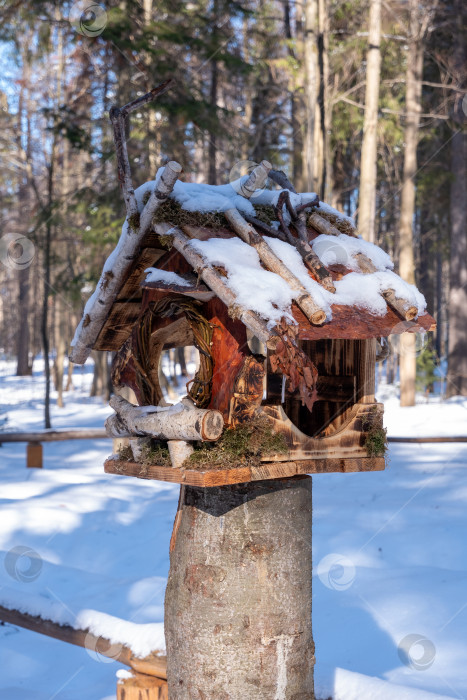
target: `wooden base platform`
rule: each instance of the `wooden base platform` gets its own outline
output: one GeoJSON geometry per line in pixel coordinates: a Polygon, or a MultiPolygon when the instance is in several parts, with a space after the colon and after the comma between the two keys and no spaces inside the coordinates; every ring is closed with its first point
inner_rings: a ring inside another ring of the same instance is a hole
{"type": "Polygon", "coordinates": [[[206,469],[187,469],[155,465],[148,466],[137,463],[110,458],[104,462],[105,473],[171,482],[201,487],[213,487],[231,484],[290,477],[298,475],[339,472],[340,473],[374,471],[385,470],[385,457],[366,457],[364,458],[330,458],[264,463],[256,467],[241,466],[237,467],[206,469]]]}

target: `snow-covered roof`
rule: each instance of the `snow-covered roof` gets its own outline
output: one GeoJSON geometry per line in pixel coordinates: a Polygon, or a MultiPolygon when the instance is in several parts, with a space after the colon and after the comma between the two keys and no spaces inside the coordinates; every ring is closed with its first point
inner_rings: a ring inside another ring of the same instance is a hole
{"type": "MultiPolygon", "coordinates": [[[[204,218],[206,214],[217,213],[218,222],[210,226],[189,226],[169,220],[152,228],[139,238],[128,221],[124,222],[119,243],[105,264],[101,278],[94,293],[87,302],[72,344],[71,360],[84,362],[91,349],[116,349],[128,336],[139,312],[142,286],[154,286],[189,293],[193,286],[183,275],[186,270],[171,269],[167,252],[160,243],[157,234],[163,233],[165,246],[175,231],[187,238],[183,254],[189,261],[188,248],[202,259],[204,266],[219,272],[237,307],[253,312],[270,330],[284,317],[291,324],[300,323],[303,337],[378,337],[410,330],[429,330],[434,321],[426,312],[426,301],[415,286],[403,281],[393,270],[393,264],[387,252],[358,236],[352,219],[317,199],[316,194],[288,192],[288,202],[277,208],[279,198],[284,190],[259,188],[249,199],[244,194],[245,176],[230,184],[215,186],[176,181],[169,198],[178,204],[180,211],[204,218]],[[110,307],[108,299],[104,300],[110,276],[123,258],[130,261],[120,283],[114,285],[110,307]],[[307,310],[310,306],[323,311],[318,333],[307,310]],[[262,224],[257,219],[265,207],[279,215],[262,224]],[[306,222],[306,240],[293,219],[302,210],[301,220],[306,222]],[[246,230],[239,232],[232,210],[246,230]],[[102,319],[105,303],[110,310],[102,319]]],[[[163,173],[162,167],[153,182],[147,182],[135,191],[139,211],[142,216],[149,194],[156,191],[163,173]]]]}

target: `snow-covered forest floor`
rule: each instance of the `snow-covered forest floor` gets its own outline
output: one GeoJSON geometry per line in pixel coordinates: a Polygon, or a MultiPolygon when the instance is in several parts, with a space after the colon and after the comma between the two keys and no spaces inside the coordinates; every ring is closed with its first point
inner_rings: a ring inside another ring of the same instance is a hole
{"type": "MultiPolygon", "coordinates": [[[[443,698],[467,698],[467,531],[465,514],[467,498],[467,443],[390,445],[387,471],[377,473],[321,475],[314,477],[314,533],[313,621],[317,663],[315,672],[317,697],[338,700],[433,700],[443,698]]],[[[168,567],[169,542],[178,496],[178,485],[105,475],[101,464],[112,449],[109,439],[44,443],[44,470],[25,469],[25,444],[4,444],[0,449],[0,604],[13,604],[25,610],[47,611],[65,622],[91,621],[101,633],[111,632],[117,640],[144,646],[145,641],[163,640],[163,599],[168,567]],[[32,549],[40,558],[19,557],[18,553],[32,549]],[[122,625],[122,619],[139,625],[122,625]]],[[[109,700],[115,698],[116,671],[123,666],[92,652],[9,625],[0,625],[0,699],[5,700],[109,700]]],[[[393,388],[382,385],[378,396],[386,403],[386,423],[390,435],[467,435],[467,400],[423,400],[414,408],[400,409],[393,388]]],[[[7,416],[7,430],[42,429],[43,383],[38,363],[33,378],[15,378],[13,362],[0,363],[0,418],[7,416]]],[[[52,407],[53,427],[101,427],[110,410],[100,399],[88,399],[92,366],[75,369],[73,393],[65,395],[65,408],[52,407]]]]}

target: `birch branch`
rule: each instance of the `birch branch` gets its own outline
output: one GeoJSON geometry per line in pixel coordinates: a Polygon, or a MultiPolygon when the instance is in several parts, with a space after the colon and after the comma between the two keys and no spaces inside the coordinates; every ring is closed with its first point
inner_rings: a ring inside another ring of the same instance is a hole
{"type": "Polygon", "coordinates": [[[242,216],[235,207],[226,211],[225,215],[227,219],[242,240],[256,249],[260,258],[268,269],[282,277],[297,294],[295,298],[296,303],[314,325],[322,325],[326,320],[326,315],[323,309],[319,307],[299,280],[276,255],[267,243],[242,216]]]}
{"type": "Polygon", "coordinates": [[[166,200],[172,191],[182,169],[181,165],[175,161],[169,161],[166,165],[157,186],[152,193],[141,214],[140,221],[140,234],[144,236],[151,226],[153,217],[155,212],[162,202],[166,200]]]}
{"type": "Polygon", "coordinates": [[[248,199],[252,197],[256,190],[263,189],[272,167],[271,163],[265,160],[263,160],[260,164],[255,167],[246,181],[239,186],[238,194],[248,199]]]}
{"type": "Polygon", "coordinates": [[[273,334],[269,330],[265,321],[256,313],[246,309],[239,309],[233,292],[226,284],[221,276],[213,267],[209,265],[199,253],[194,250],[188,237],[178,227],[165,223],[155,224],[154,230],[160,235],[171,235],[173,247],[179,251],[203,280],[229,309],[235,309],[238,317],[250,330],[257,337],[263,342],[268,344],[273,334]]]}
{"type": "MultiPolygon", "coordinates": [[[[327,220],[318,213],[314,212],[308,217],[308,221],[319,233],[327,235],[339,236],[342,232],[327,220]]],[[[357,238],[358,238],[358,234],[353,232],[345,234],[357,238]]]]}
{"type": "MultiPolygon", "coordinates": [[[[81,321],[75,336],[75,343],[71,349],[70,360],[75,363],[80,364],[85,362],[107,318],[114,301],[128,275],[146,231],[141,225],[135,232],[131,227],[131,221],[126,233],[122,233],[119,243],[119,255],[113,260],[113,264],[109,269],[105,266],[93,296],[93,300],[85,315],[81,321]]],[[[170,183],[172,188],[176,179],[174,175],[180,166],[174,161],[166,165],[158,184],[153,193],[156,208],[168,196],[170,183]]]]}
{"type": "Polygon", "coordinates": [[[144,406],[135,406],[122,397],[114,395],[110,400],[110,406],[117,412],[106,420],[105,426],[107,433],[110,437],[124,437],[147,436],[159,439],[180,441],[193,440],[213,441],[219,439],[224,427],[223,415],[215,410],[192,408],[180,403],[170,407],[144,406]]]}
{"type": "MultiPolygon", "coordinates": [[[[407,321],[412,321],[418,317],[418,308],[409,304],[408,300],[396,297],[394,290],[389,289],[383,291],[382,294],[388,305],[389,306],[407,321]]],[[[369,274],[377,272],[377,268],[372,261],[372,260],[362,253],[358,253],[354,257],[357,262],[360,269],[363,274],[369,274]]]]}

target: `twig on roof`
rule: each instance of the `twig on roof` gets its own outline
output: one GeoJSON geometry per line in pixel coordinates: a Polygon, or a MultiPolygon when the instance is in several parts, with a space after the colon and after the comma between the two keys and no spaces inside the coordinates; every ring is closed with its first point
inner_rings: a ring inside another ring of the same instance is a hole
{"type": "Polygon", "coordinates": [[[315,325],[322,325],[326,320],[326,313],[313,299],[309,293],[300,281],[274,252],[261,235],[257,233],[253,227],[247,222],[235,207],[225,211],[225,216],[235,231],[243,241],[255,248],[261,260],[265,264],[266,268],[282,277],[297,294],[295,298],[296,303],[311,322],[315,325]]]}
{"type": "Polygon", "coordinates": [[[249,200],[257,190],[263,188],[265,184],[272,166],[268,161],[264,160],[255,167],[246,181],[239,186],[238,194],[249,200]]]}
{"type": "Polygon", "coordinates": [[[283,171],[272,169],[269,173],[269,177],[277,184],[282,188],[290,191],[296,194],[296,189],[287,177],[283,171]]]}
{"type": "Polygon", "coordinates": [[[114,139],[116,150],[118,173],[118,177],[122,190],[128,219],[137,216],[138,209],[131,175],[131,171],[128,154],[125,131],[125,120],[128,114],[135,109],[153,100],[158,96],[170,88],[176,82],[172,79],[169,79],[142,96],[120,108],[117,106],[112,106],[109,113],[110,120],[112,124],[114,133],[114,139]]]}

